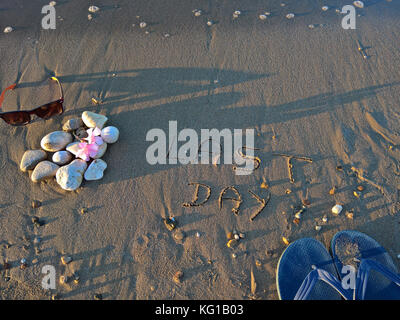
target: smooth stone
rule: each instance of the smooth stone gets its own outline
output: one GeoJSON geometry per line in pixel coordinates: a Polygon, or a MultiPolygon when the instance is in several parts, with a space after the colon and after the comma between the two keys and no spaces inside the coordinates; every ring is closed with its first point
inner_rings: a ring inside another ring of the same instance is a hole
{"type": "Polygon", "coordinates": [[[59,167],[58,165],[49,161],[41,161],[43,162],[39,162],[33,171],[31,176],[31,180],[34,182],[39,182],[46,179],[54,177],[59,167]]]}
{"type": "Polygon", "coordinates": [[[89,166],[84,175],[85,180],[89,181],[92,180],[98,180],[103,178],[104,172],[107,167],[107,166],[106,162],[100,159],[95,159],[89,166]]]}
{"type": "Polygon", "coordinates": [[[46,159],[47,158],[47,154],[45,151],[41,150],[26,150],[21,160],[20,167],[21,170],[25,172],[29,170],[30,170],[34,169],[37,164],[41,161],[46,159]]]}
{"type": "Polygon", "coordinates": [[[83,122],[81,118],[74,118],[70,119],[66,122],[63,125],[62,129],[67,132],[71,132],[78,129],[79,128],[83,125],[83,122]]]}
{"type": "Polygon", "coordinates": [[[114,143],[118,140],[119,136],[119,129],[113,126],[109,126],[104,128],[101,131],[101,136],[104,142],[109,143],[114,143]]]}
{"type": "Polygon", "coordinates": [[[79,147],[80,142],[75,142],[68,144],[66,148],[67,151],[76,156],[80,148],[79,147]]]}
{"type": "Polygon", "coordinates": [[[73,157],[72,153],[71,153],[68,151],[59,151],[55,153],[54,152],[52,159],[53,162],[59,165],[64,165],[72,161],[73,157]]]}
{"type": "Polygon", "coordinates": [[[101,129],[105,126],[104,125],[108,119],[106,116],[99,114],[94,113],[89,111],[85,111],[82,115],[82,119],[85,125],[90,128],[94,128],[96,127],[100,129],[101,129]]]}
{"type": "Polygon", "coordinates": [[[50,152],[56,152],[61,150],[65,148],[68,144],[72,142],[73,138],[71,134],[63,131],[56,131],[50,133],[44,137],[41,141],[41,145],[42,149],[43,149],[50,152]]]}
{"type": "Polygon", "coordinates": [[[97,154],[92,158],[94,159],[98,159],[102,157],[105,153],[107,149],[107,143],[103,142],[103,144],[99,145],[99,148],[97,154]]]}
{"type": "Polygon", "coordinates": [[[86,161],[78,159],[73,161],[68,165],[59,168],[56,174],[57,183],[65,190],[69,191],[73,191],[77,189],[81,184],[83,179],[83,175],[87,167],[86,161]]]}

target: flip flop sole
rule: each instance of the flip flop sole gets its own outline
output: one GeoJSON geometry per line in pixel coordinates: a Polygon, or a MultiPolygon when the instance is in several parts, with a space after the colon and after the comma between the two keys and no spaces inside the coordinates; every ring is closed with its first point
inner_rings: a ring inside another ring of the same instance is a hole
{"type": "MultiPolygon", "coordinates": [[[[291,243],[284,251],[279,260],[276,273],[276,283],[279,299],[284,300],[293,300],[303,281],[312,270],[313,265],[320,269],[323,269],[337,277],[336,269],[333,263],[332,258],[322,243],[312,238],[303,238],[291,243]]],[[[318,281],[309,296],[308,300],[341,300],[340,294],[326,283],[321,281],[318,281]]]]}
{"type": "MultiPolygon", "coordinates": [[[[343,266],[350,265],[357,269],[357,262],[353,259],[355,258],[359,260],[364,259],[368,259],[376,261],[394,273],[399,273],[391,257],[381,245],[375,240],[367,235],[357,231],[345,230],[335,234],[331,242],[331,252],[338,273],[340,277],[344,276],[345,274],[342,270],[343,266]]],[[[400,288],[381,274],[372,270],[369,275],[367,285],[367,289],[365,297],[366,300],[385,300],[400,299],[400,288]]]]}

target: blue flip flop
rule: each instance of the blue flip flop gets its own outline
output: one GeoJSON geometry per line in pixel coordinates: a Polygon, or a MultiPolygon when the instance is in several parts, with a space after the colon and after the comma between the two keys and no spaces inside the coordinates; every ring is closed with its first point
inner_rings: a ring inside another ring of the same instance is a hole
{"type": "Polygon", "coordinates": [[[352,290],[352,299],[359,300],[396,300],[400,299],[400,276],[396,267],[391,257],[381,245],[372,238],[360,232],[347,230],[336,233],[331,242],[331,251],[338,274],[343,276],[346,272],[342,272],[344,266],[352,266],[356,272],[354,284],[356,286],[352,290]]]}
{"type": "Polygon", "coordinates": [[[336,269],[331,256],[322,243],[312,238],[303,238],[292,243],[285,249],[280,258],[277,267],[276,282],[279,299],[284,300],[332,300],[351,299],[351,294],[343,288],[337,277],[336,269]]]}

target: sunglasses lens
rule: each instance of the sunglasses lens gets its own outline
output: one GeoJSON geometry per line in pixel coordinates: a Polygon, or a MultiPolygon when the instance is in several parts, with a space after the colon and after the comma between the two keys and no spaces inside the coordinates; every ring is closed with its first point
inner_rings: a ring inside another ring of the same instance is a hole
{"type": "Polygon", "coordinates": [[[30,122],[30,117],[29,113],[21,111],[17,111],[19,112],[13,112],[2,114],[1,116],[5,122],[6,121],[8,124],[15,125],[22,125],[26,124],[30,122]]]}
{"type": "Polygon", "coordinates": [[[56,101],[42,106],[34,110],[34,113],[38,116],[44,119],[47,119],[55,115],[57,115],[63,113],[63,107],[62,102],[58,101],[56,101]]]}

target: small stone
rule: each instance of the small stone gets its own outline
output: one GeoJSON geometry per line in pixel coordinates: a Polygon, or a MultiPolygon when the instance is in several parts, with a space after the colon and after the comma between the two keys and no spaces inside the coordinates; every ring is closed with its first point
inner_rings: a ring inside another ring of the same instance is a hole
{"type": "Polygon", "coordinates": [[[183,276],[183,272],[182,271],[178,271],[174,274],[173,279],[173,280],[176,284],[180,284],[182,281],[183,276]]]}
{"type": "Polygon", "coordinates": [[[325,224],[328,220],[327,216],[325,215],[322,219],[322,220],[325,224]]]}
{"type": "Polygon", "coordinates": [[[196,232],[196,237],[199,238],[200,238],[201,234],[198,232],[196,232]]]}
{"type": "Polygon", "coordinates": [[[328,11],[329,9],[329,7],[328,6],[324,6],[320,9],[322,9],[322,11],[328,11]]]}
{"type": "Polygon", "coordinates": [[[63,166],[58,169],[56,175],[57,182],[64,190],[71,191],[78,189],[81,184],[83,179],[83,175],[87,167],[87,163],[83,160],[77,159],[73,161],[68,165],[63,166]]]}
{"type": "Polygon", "coordinates": [[[288,19],[292,19],[296,16],[292,13],[290,13],[286,15],[286,18],[288,19]]]}
{"type": "Polygon", "coordinates": [[[99,146],[98,150],[96,154],[93,158],[94,159],[98,159],[102,157],[105,153],[107,149],[107,143],[104,142],[100,145],[99,146]]]}
{"type": "Polygon", "coordinates": [[[88,111],[84,111],[82,115],[82,119],[85,125],[90,128],[94,128],[96,127],[100,129],[102,129],[107,121],[108,119],[106,116],[88,111]]]}
{"type": "Polygon", "coordinates": [[[341,205],[337,204],[332,208],[332,213],[337,216],[338,215],[340,214],[343,208],[341,205]]]}
{"type": "Polygon", "coordinates": [[[213,24],[213,22],[209,20],[208,22],[207,20],[207,26],[212,26],[213,24]]]}
{"type": "Polygon", "coordinates": [[[81,208],[80,212],[82,215],[87,213],[88,212],[88,208],[81,208]]]}
{"type": "Polygon", "coordinates": [[[65,148],[68,144],[72,142],[73,138],[71,134],[67,132],[61,131],[55,131],[48,134],[44,137],[42,138],[41,143],[40,142],[42,148],[46,151],[52,152],[56,152],[61,150],[65,148]]]}
{"type": "Polygon", "coordinates": [[[46,159],[47,158],[47,154],[45,151],[41,150],[26,150],[21,160],[20,167],[21,170],[25,172],[29,170],[33,170],[38,163],[46,159]]]}
{"type": "Polygon", "coordinates": [[[81,118],[72,118],[65,122],[62,127],[63,131],[70,132],[74,131],[83,126],[83,122],[81,118]]]}
{"type": "Polygon", "coordinates": [[[10,26],[9,26],[5,28],[3,32],[5,33],[9,33],[13,31],[14,29],[10,26]]]}
{"type": "Polygon", "coordinates": [[[236,259],[237,258],[237,254],[236,253],[232,253],[232,258],[236,259]]]}
{"type": "Polygon", "coordinates": [[[335,194],[337,189],[335,185],[334,187],[331,188],[329,192],[330,195],[334,195],[335,194]]]}
{"type": "Polygon", "coordinates": [[[194,16],[198,17],[201,16],[202,12],[201,10],[195,10],[194,12],[194,16]]]}
{"type": "Polygon", "coordinates": [[[38,263],[39,260],[36,258],[32,260],[32,264],[34,264],[34,265],[38,263]]]}
{"type": "Polygon", "coordinates": [[[364,191],[365,187],[364,189],[364,186],[360,185],[358,187],[357,185],[357,190],[360,191],[364,191]]]}
{"type": "Polygon", "coordinates": [[[56,175],[56,173],[59,168],[60,167],[56,164],[46,160],[39,163],[32,172],[31,179],[34,182],[39,182],[47,179],[52,178],[56,175]]]}
{"type": "Polygon", "coordinates": [[[260,20],[266,20],[267,18],[268,17],[264,14],[260,14],[259,17],[260,20]]]}
{"type": "Polygon", "coordinates": [[[85,180],[89,181],[94,180],[99,180],[103,178],[104,171],[107,167],[107,166],[106,162],[100,159],[95,159],[89,166],[85,172],[84,175],[85,180]]]}
{"type": "Polygon", "coordinates": [[[147,23],[145,22],[140,22],[139,27],[141,28],[145,28],[147,25],[147,23]]]}
{"type": "Polygon", "coordinates": [[[69,256],[65,256],[61,257],[61,262],[65,265],[69,264],[72,260],[73,259],[69,256]]]}
{"type": "Polygon", "coordinates": [[[93,18],[92,14],[88,14],[88,16],[87,16],[89,21],[91,21],[93,18]]]}
{"type": "Polygon", "coordinates": [[[92,5],[94,6],[90,6],[88,9],[89,12],[94,13],[98,12],[100,9],[99,7],[92,5]]]}
{"type": "Polygon", "coordinates": [[[240,238],[238,234],[234,234],[234,238],[235,240],[239,240],[240,238]]]}
{"type": "Polygon", "coordinates": [[[109,126],[104,128],[101,131],[101,137],[105,143],[114,143],[118,140],[119,136],[119,129],[113,126],[109,126]]]}
{"type": "Polygon", "coordinates": [[[56,6],[56,1],[52,1],[48,4],[53,7],[56,6]]]}
{"type": "Polygon", "coordinates": [[[321,230],[321,226],[317,225],[316,224],[315,229],[316,231],[320,231],[321,230]]]}
{"type": "Polygon", "coordinates": [[[31,203],[32,208],[39,208],[41,206],[41,202],[38,200],[33,200],[31,203]]]}
{"type": "Polygon", "coordinates": [[[64,151],[59,151],[53,154],[52,159],[53,162],[58,165],[64,165],[72,161],[73,157],[72,153],[71,153],[68,151],[62,150],[64,151]]]}

